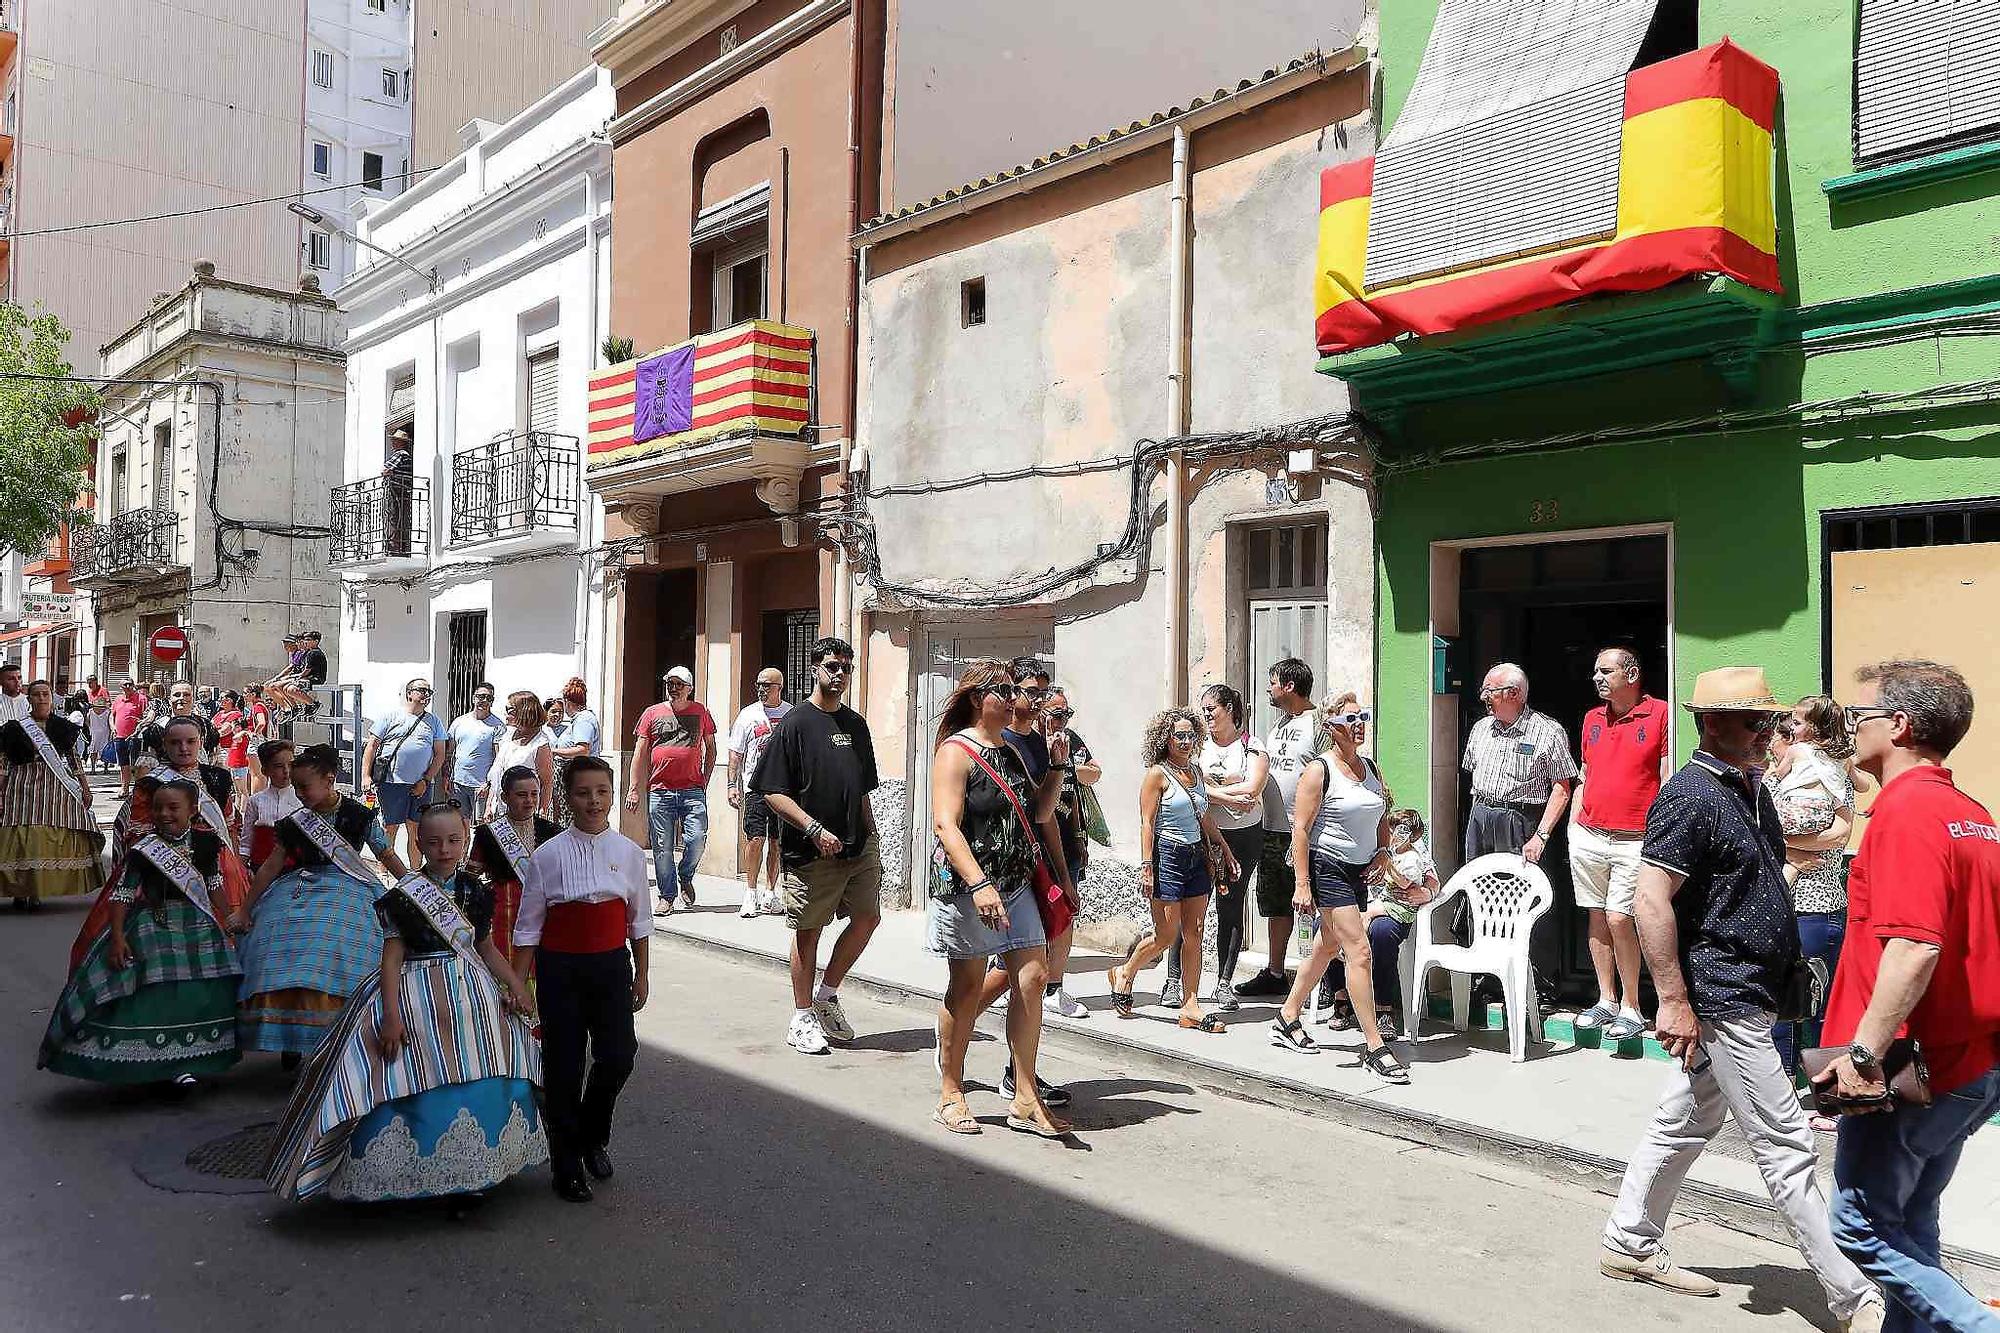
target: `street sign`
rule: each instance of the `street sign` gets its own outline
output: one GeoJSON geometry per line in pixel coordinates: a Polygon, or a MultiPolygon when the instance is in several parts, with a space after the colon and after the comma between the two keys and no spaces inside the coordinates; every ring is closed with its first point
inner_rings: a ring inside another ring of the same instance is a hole
{"type": "Polygon", "coordinates": [[[52,593],[34,594],[24,594],[22,601],[23,614],[26,619],[52,622],[57,621],[67,621],[73,618],[75,594],[66,593],[52,593]]]}
{"type": "Polygon", "coordinates": [[[179,661],[188,654],[190,643],[186,630],[177,626],[165,626],[155,630],[148,640],[148,646],[151,656],[156,660],[169,663],[179,661]]]}

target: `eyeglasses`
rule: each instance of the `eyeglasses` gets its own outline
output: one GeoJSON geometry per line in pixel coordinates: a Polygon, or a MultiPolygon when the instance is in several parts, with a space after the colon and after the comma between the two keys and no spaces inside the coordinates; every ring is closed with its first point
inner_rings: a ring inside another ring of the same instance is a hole
{"type": "Polygon", "coordinates": [[[1746,719],[1746,724],[1754,734],[1761,735],[1775,732],[1786,714],[1776,713],[1760,713],[1746,719]]]}
{"type": "Polygon", "coordinates": [[[1851,732],[1867,721],[1882,718],[1893,717],[1898,710],[1891,708],[1871,706],[1849,705],[1842,708],[1845,723],[1851,732]]]}
{"type": "Polygon", "coordinates": [[[1047,715],[1052,722],[1065,723],[1075,716],[1072,710],[1062,709],[1050,711],[1047,715]]]}
{"type": "Polygon", "coordinates": [[[757,687],[760,691],[764,690],[783,689],[783,682],[778,680],[766,680],[757,682],[757,687]]]}
{"type": "Polygon", "coordinates": [[[412,696],[420,695],[429,696],[434,693],[431,687],[425,686],[416,686],[410,688],[406,693],[412,696]]]}
{"type": "Polygon", "coordinates": [[[1046,696],[1048,692],[1045,687],[1023,684],[1017,684],[1018,691],[1027,698],[1034,701],[1038,701],[1046,696]]]}
{"type": "Polygon", "coordinates": [[[1478,695],[1482,701],[1520,693],[1522,688],[1517,685],[1509,685],[1482,687],[1478,695]]]}

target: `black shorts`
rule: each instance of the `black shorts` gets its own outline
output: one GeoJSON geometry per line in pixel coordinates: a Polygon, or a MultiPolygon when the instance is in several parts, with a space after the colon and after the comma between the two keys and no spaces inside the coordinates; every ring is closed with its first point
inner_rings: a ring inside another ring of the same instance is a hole
{"type": "Polygon", "coordinates": [[[743,796],[741,811],[743,832],[746,839],[754,841],[766,839],[778,835],[780,821],[772,812],[764,795],[753,791],[746,791],[743,796]]]}
{"type": "Polygon", "coordinates": [[[1368,895],[1364,876],[1366,865],[1350,865],[1331,855],[1315,852],[1310,861],[1311,890],[1315,907],[1323,911],[1347,907],[1360,908],[1365,905],[1368,895]]]}

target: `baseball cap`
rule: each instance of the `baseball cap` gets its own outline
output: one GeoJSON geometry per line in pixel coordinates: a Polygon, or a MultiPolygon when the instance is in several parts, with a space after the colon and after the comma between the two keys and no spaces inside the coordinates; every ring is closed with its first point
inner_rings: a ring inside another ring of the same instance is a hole
{"type": "Polygon", "coordinates": [[[678,666],[669,670],[665,675],[664,679],[668,681],[679,681],[691,687],[695,683],[690,669],[684,666],[678,666]]]}

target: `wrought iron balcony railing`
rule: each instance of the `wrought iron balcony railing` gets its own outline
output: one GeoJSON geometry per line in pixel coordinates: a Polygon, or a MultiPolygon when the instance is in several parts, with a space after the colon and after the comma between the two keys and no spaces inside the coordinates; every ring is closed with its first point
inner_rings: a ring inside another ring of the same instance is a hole
{"type": "Polygon", "coordinates": [[[178,515],[170,510],[140,509],[120,514],[102,523],[73,529],[69,536],[70,576],[73,583],[82,585],[135,582],[156,577],[178,566],[178,515]]]}
{"type": "Polygon", "coordinates": [[[460,450],[453,458],[452,475],[450,545],[459,547],[552,531],[575,531],[577,524],[579,448],[576,436],[533,431],[502,437],[460,450]]]}
{"type": "Polygon", "coordinates": [[[400,474],[374,477],[333,489],[330,526],[333,530],[330,564],[339,567],[426,558],[430,547],[429,479],[400,474]]]}

